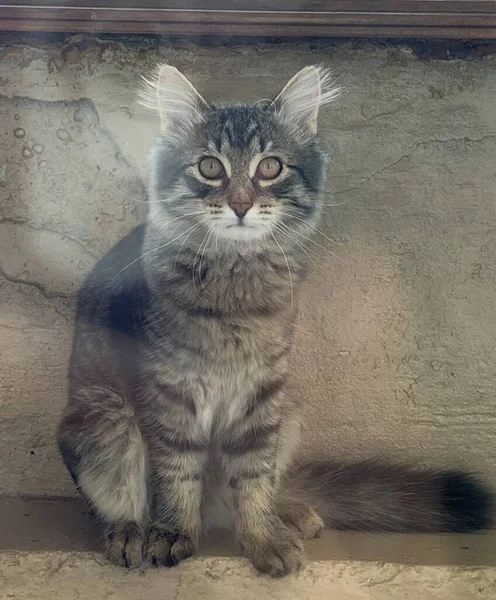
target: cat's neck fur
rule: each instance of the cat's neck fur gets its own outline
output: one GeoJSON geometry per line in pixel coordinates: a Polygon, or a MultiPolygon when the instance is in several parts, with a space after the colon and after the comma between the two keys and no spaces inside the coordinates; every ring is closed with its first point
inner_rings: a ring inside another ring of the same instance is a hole
{"type": "MultiPolygon", "coordinates": [[[[299,284],[306,274],[307,264],[306,258],[300,250],[282,240],[279,247],[276,242],[269,240],[248,248],[238,248],[234,245],[215,244],[199,253],[196,246],[182,247],[180,238],[175,246],[169,247],[162,253],[150,253],[145,258],[145,271],[148,283],[158,301],[165,298],[177,305],[186,307],[194,314],[209,316],[250,316],[270,315],[281,311],[292,315],[299,284]]],[[[156,247],[153,222],[151,223],[145,233],[145,248],[156,247]]]]}

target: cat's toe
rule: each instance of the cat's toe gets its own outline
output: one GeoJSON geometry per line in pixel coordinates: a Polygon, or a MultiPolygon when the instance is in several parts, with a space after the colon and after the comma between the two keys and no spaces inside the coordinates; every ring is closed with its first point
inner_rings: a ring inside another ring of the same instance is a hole
{"type": "Polygon", "coordinates": [[[150,530],[147,547],[147,558],[150,563],[155,566],[163,566],[170,567],[176,565],[196,552],[197,548],[197,544],[188,535],[179,534],[157,526],[153,526],[150,530]]]}
{"type": "Polygon", "coordinates": [[[273,577],[281,577],[289,574],[298,572],[303,567],[303,549],[301,537],[298,533],[290,529],[284,528],[275,536],[263,541],[243,540],[242,545],[244,550],[244,554],[251,560],[255,568],[261,573],[269,575],[273,577]]]}
{"type": "Polygon", "coordinates": [[[304,539],[312,539],[316,537],[320,537],[321,533],[324,528],[324,523],[322,519],[313,508],[306,504],[293,502],[285,502],[280,504],[279,509],[279,513],[281,518],[284,523],[300,532],[304,539]]]}
{"type": "Polygon", "coordinates": [[[197,550],[197,545],[189,536],[179,535],[175,542],[171,545],[169,561],[170,566],[174,566],[183,560],[193,555],[197,550]]]}
{"type": "Polygon", "coordinates": [[[145,539],[145,533],[143,528],[135,523],[126,523],[122,524],[112,525],[107,528],[105,539],[106,547],[106,557],[114,564],[126,568],[138,568],[142,566],[143,562],[143,550],[145,539]]]}
{"type": "Polygon", "coordinates": [[[147,559],[152,566],[168,566],[169,555],[171,546],[176,535],[167,530],[154,525],[150,529],[146,551],[147,559]]]}

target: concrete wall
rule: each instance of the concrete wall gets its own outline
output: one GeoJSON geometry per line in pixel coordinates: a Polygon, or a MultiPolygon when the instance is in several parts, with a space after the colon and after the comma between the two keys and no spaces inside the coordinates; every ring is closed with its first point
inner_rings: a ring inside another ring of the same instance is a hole
{"type": "Polygon", "coordinates": [[[78,36],[65,43],[5,43],[0,50],[0,492],[6,494],[73,494],[72,487],[55,453],[54,430],[66,395],[66,367],[70,347],[75,291],[91,265],[140,218],[146,196],[146,155],[156,128],[155,120],[136,104],[134,92],[140,74],[159,61],[168,61],[183,70],[209,99],[250,101],[273,96],[298,67],[326,60],[333,67],[347,93],[340,103],[324,110],[320,120],[321,134],[332,155],[323,232],[341,245],[317,235],[315,266],[304,290],[294,358],[295,393],[303,395],[307,409],[303,451],[310,455],[352,459],[381,454],[397,460],[408,458],[434,465],[477,469],[496,484],[496,317],[496,61],[494,57],[475,60],[421,61],[406,47],[345,42],[324,46],[312,45],[202,48],[184,44],[171,48],[152,40],[139,43],[102,42],[78,36]]]}

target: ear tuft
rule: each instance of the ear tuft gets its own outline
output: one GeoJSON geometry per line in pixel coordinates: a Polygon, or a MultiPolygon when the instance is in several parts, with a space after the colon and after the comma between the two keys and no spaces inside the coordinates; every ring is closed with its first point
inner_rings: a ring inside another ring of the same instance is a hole
{"type": "Polygon", "coordinates": [[[331,74],[329,70],[323,67],[309,66],[298,72],[287,84],[273,103],[276,113],[282,121],[293,127],[301,134],[306,137],[313,137],[317,132],[317,119],[319,107],[335,100],[340,94],[340,88],[333,85],[331,74]]]}
{"type": "Polygon", "coordinates": [[[159,111],[161,124],[161,132],[164,137],[180,138],[185,134],[195,125],[204,120],[203,113],[209,106],[186,77],[179,72],[175,67],[168,65],[159,65],[153,75],[148,78],[143,77],[143,84],[139,94],[140,103],[144,106],[159,111]]]}

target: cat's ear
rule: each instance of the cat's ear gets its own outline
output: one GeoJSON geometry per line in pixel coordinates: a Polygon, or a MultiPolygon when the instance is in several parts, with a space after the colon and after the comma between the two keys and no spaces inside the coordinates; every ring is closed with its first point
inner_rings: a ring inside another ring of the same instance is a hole
{"type": "Polygon", "coordinates": [[[330,72],[326,69],[314,66],[309,66],[298,72],[286,85],[274,101],[273,105],[276,113],[280,119],[297,130],[306,137],[314,136],[317,132],[317,119],[319,107],[337,98],[340,92],[339,88],[332,86],[330,72]]]}
{"type": "Polygon", "coordinates": [[[174,66],[162,65],[157,70],[153,79],[144,79],[144,88],[141,94],[141,101],[145,106],[158,108],[160,119],[161,134],[165,137],[180,138],[190,130],[192,126],[196,125],[204,119],[203,114],[208,107],[206,102],[186,77],[179,72],[174,66]]]}

